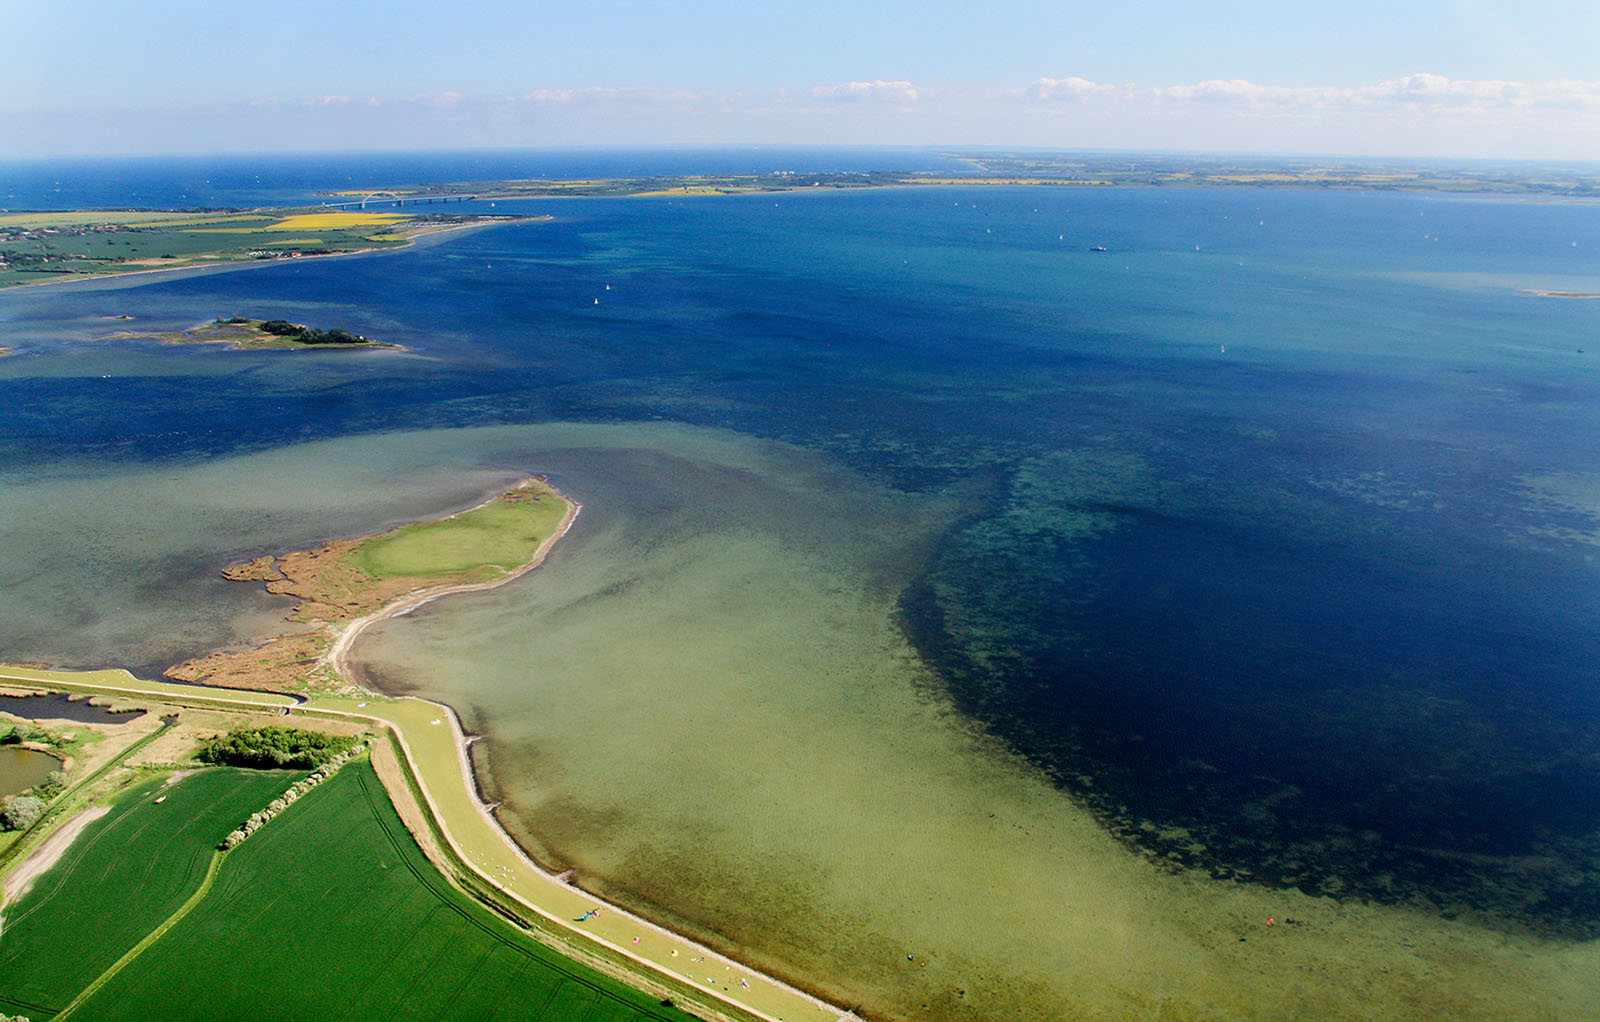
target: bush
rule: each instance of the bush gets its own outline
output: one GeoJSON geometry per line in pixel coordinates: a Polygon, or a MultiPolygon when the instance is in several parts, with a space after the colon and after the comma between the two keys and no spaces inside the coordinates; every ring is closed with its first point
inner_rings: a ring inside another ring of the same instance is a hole
{"type": "Polygon", "coordinates": [[[203,762],[257,768],[295,768],[316,769],[355,744],[356,738],[273,725],[239,730],[207,742],[198,755],[203,762]]]}
{"type": "Polygon", "coordinates": [[[69,776],[64,771],[56,770],[50,772],[38,788],[39,793],[45,797],[52,797],[65,787],[69,776]]]}
{"type": "Polygon", "coordinates": [[[29,742],[49,743],[52,739],[48,732],[35,724],[26,721],[13,726],[0,737],[0,744],[8,745],[29,742]]]}
{"type": "Polygon", "coordinates": [[[36,823],[43,814],[46,804],[44,800],[33,796],[16,796],[0,812],[0,824],[6,831],[24,830],[36,823]]]}

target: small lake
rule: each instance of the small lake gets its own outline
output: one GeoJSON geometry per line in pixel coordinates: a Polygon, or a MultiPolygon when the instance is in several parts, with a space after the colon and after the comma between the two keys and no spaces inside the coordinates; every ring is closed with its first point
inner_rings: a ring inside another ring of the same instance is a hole
{"type": "Polygon", "coordinates": [[[69,720],[82,723],[104,723],[113,724],[124,723],[140,716],[138,712],[113,712],[102,706],[93,705],[86,699],[74,699],[63,693],[52,693],[23,696],[0,696],[0,711],[30,720],[69,720]]]}
{"type": "Polygon", "coordinates": [[[0,794],[14,794],[41,784],[51,772],[61,769],[62,761],[51,755],[38,751],[16,747],[0,747],[0,794]]]}

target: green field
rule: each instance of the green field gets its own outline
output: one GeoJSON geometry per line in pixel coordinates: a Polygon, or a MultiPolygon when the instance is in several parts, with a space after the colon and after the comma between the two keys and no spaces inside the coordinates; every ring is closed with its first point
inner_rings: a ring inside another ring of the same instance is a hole
{"type": "Polygon", "coordinates": [[[400,577],[461,578],[471,580],[497,577],[529,561],[538,545],[555,531],[566,511],[566,504],[543,484],[538,484],[527,499],[493,501],[486,505],[439,521],[414,523],[360,544],[347,555],[349,562],[373,579],[400,577]]]}
{"type": "Polygon", "coordinates": [[[285,258],[401,246],[412,229],[425,222],[460,223],[478,218],[281,209],[232,212],[99,211],[0,214],[0,287],[156,269],[285,258]]]}
{"type": "MultiPolygon", "coordinates": [[[[682,1020],[690,1017],[550,951],[448,884],[425,859],[400,822],[366,761],[351,763],[225,857],[214,887],[199,906],[73,1011],[72,1020],[307,1019],[511,1019],[610,1022],[645,1019],[682,1020]]],[[[31,932],[37,957],[80,957],[118,907],[96,881],[74,871],[44,877],[103,902],[98,919],[83,911],[68,919],[77,929],[31,932]]],[[[119,819],[140,824],[158,808],[143,802],[119,819]]],[[[40,1022],[49,1015],[13,999],[14,1008],[40,1022]]],[[[196,860],[202,869],[211,847],[195,843],[196,860]]],[[[285,775],[278,774],[266,795],[275,794],[285,775]]],[[[57,995],[48,1003],[57,1008],[67,1000],[57,995]]]]}
{"type": "Polygon", "coordinates": [[[215,845],[253,811],[267,804],[305,772],[210,769],[191,774],[169,787],[160,779],[144,783],[118,797],[109,814],[86,829],[52,870],[39,878],[23,898],[3,910],[4,924],[0,934],[0,1011],[41,1019],[64,1007],[82,988],[177,909],[200,885],[215,845]],[[162,795],[167,797],[159,806],[151,800],[162,795]]]}

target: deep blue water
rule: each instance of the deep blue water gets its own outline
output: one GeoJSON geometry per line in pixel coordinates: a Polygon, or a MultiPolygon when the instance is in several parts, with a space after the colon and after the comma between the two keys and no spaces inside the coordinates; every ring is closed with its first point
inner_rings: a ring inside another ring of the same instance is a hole
{"type": "MultiPolygon", "coordinates": [[[[325,436],[417,426],[553,420],[675,420],[793,441],[908,491],[986,493],[988,511],[952,527],[903,599],[904,627],[963,709],[1018,747],[1129,842],[1155,857],[1243,879],[1419,905],[1565,937],[1600,934],[1600,637],[1600,504],[1600,302],[1533,298],[1522,287],[1600,291],[1600,208],[1576,204],[1383,194],[1177,190],[913,189],[683,201],[573,200],[500,205],[500,211],[555,212],[554,222],[506,226],[383,257],[295,264],[104,291],[38,291],[0,295],[0,341],[22,353],[0,382],[0,466],[40,468],[82,457],[176,461],[325,436]],[[128,342],[141,367],[110,379],[44,371],[69,361],[88,317],[126,313],[181,325],[214,315],[278,315],[346,326],[436,355],[372,371],[346,361],[216,353],[128,342]]],[[[327,187],[490,176],[511,164],[472,154],[411,163],[284,161],[212,176],[209,192],[159,190],[201,172],[191,163],[110,165],[61,194],[109,196],[125,174],[130,204],[224,204],[327,187]]],[[[682,154],[606,154],[618,173],[689,169],[682,154]]],[[[506,174],[589,173],[601,157],[576,153],[506,174]]],[[[836,153],[781,157],[829,167],[836,153]]],[[[741,152],[710,169],[755,168],[741,152]]]]}

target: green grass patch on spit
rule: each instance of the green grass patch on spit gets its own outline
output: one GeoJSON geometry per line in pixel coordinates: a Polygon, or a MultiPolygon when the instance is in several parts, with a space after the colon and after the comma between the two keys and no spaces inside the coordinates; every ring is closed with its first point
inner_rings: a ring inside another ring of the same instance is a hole
{"type": "Polygon", "coordinates": [[[476,581],[496,578],[528,562],[540,543],[551,536],[559,526],[568,506],[547,485],[534,480],[516,496],[497,499],[483,506],[438,521],[414,523],[359,544],[346,556],[351,564],[375,580],[397,577],[429,577],[444,580],[476,581]]]}

